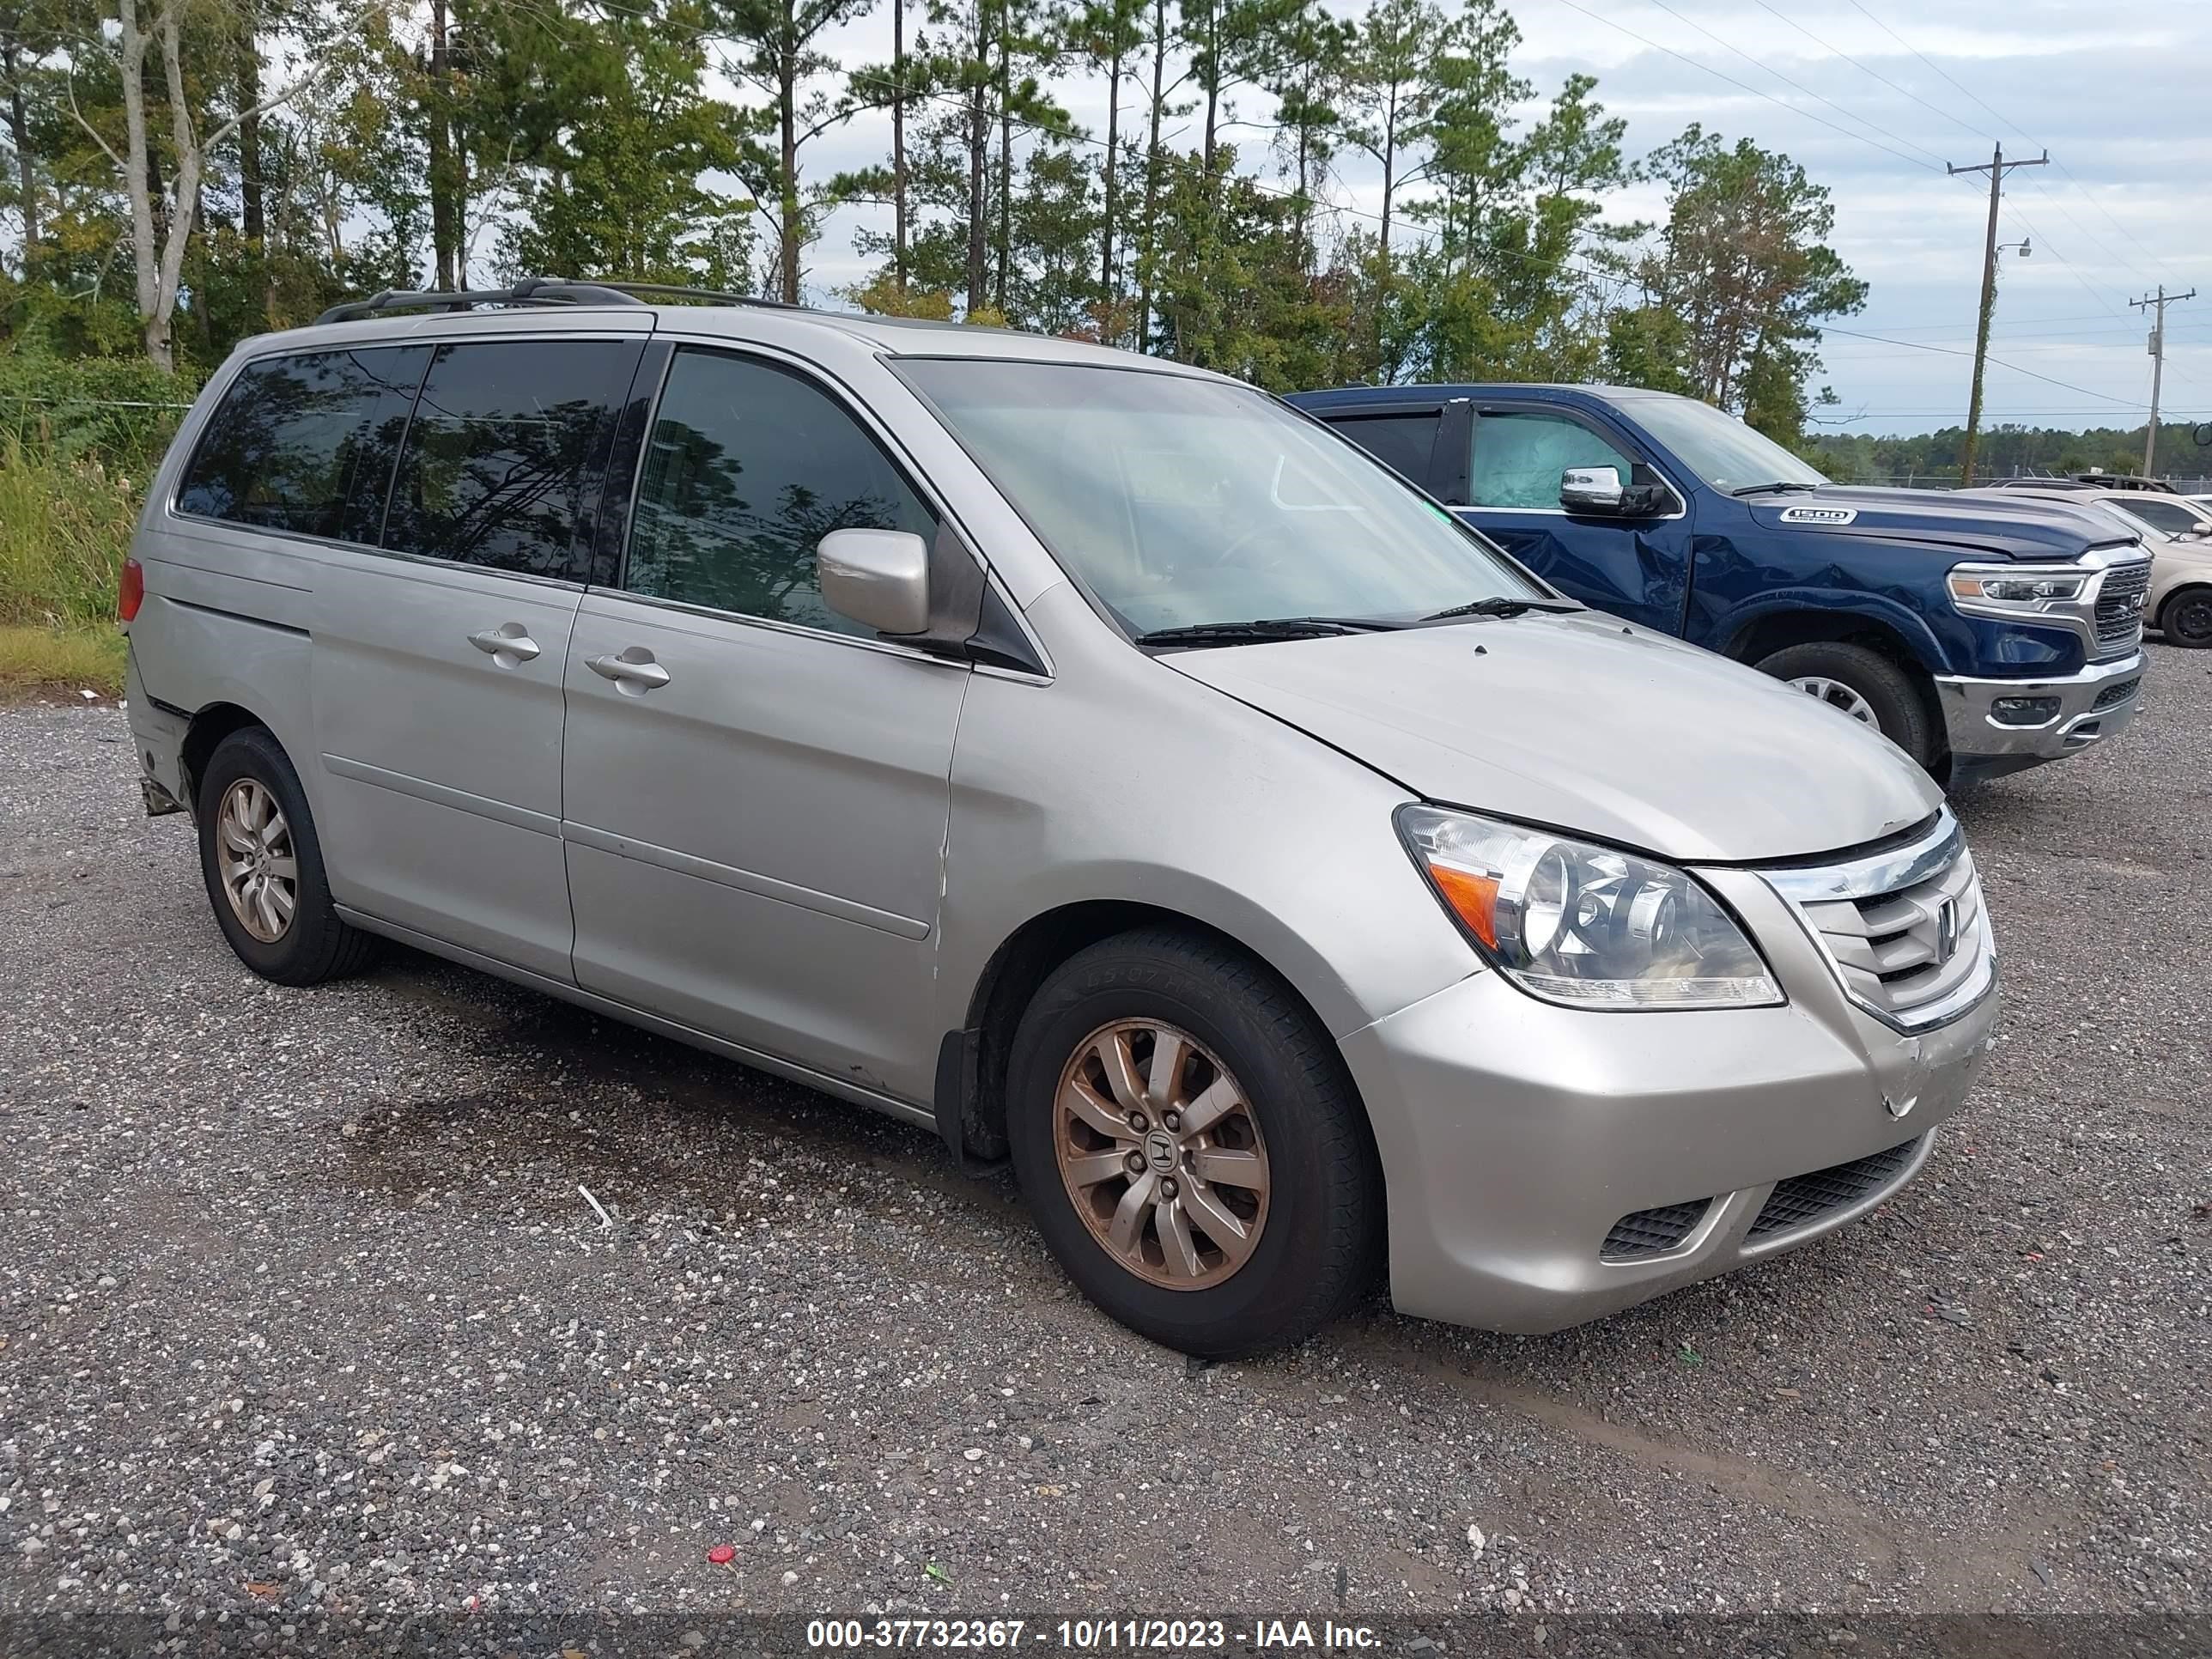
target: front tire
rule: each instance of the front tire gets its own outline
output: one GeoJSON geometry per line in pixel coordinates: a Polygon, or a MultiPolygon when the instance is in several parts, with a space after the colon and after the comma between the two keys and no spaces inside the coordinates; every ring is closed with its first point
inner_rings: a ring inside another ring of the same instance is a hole
{"type": "Polygon", "coordinates": [[[2184,589],[2170,596],[2160,611],[2160,628],[2168,643],[2182,648],[2212,648],[2212,586],[2184,589]]]}
{"type": "Polygon", "coordinates": [[[1911,677],[1891,659],[1867,647],[1839,641],[1814,641],[1784,648],[1756,663],[1756,667],[1875,729],[1932,773],[1937,762],[1935,724],[1926,702],[1911,677]]]}
{"type": "Polygon", "coordinates": [[[301,784],[281,745],[266,729],[251,726],[231,733],[217,745],[198,781],[195,809],[204,878],[216,921],[239,959],[261,976],[285,985],[307,986],[356,974],[370,963],[378,941],[340,920],[328,888],[318,838],[301,784]]]}
{"type": "Polygon", "coordinates": [[[1382,1217],[1380,1174],[1362,1114],[1332,1040],[1286,984],[1228,945],[1180,932],[1149,929],[1112,938],[1079,952],[1046,979],[1021,1018],[1009,1057],[1008,1130],[1013,1167],[1048,1246],[1078,1285],[1107,1313],[1151,1340],[1205,1359],[1229,1359],[1297,1342],[1349,1308],[1371,1285],[1379,1260],[1382,1217]]]}

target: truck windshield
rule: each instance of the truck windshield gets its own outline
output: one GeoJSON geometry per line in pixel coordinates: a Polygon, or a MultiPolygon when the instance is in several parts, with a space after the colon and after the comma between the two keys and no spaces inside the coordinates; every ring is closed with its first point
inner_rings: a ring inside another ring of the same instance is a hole
{"type": "Polygon", "coordinates": [[[1712,489],[1726,494],[1773,483],[1811,488],[1830,483],[1823,474],[1749,426],[1707,404],[1686,397],[1659,396],[1637,398],[1624,411],[1712,489]]]}
{"type": "Polygon", "coordinates": [[[1415,619],[1486,599],[1544,602],[1549,593],[1355,446],[1249,389],[1195,377],[1088,365],[992,360],[905,358],[894,363],[1064,567],[1134,633],[1267,618],[1415,619]]]}

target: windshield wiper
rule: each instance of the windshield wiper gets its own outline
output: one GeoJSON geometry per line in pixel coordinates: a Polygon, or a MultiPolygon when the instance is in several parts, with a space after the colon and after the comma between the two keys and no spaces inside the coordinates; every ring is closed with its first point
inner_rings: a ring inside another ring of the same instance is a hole
{"type": "Polygon", "coordinates": [[[1371,625],[1314,617],[1214,622],[1164,628],[1136,635],[1136,644],[1149,646],[1189,644],[1230,644],[1348,635],[1371,625]]]}
{"type": "Polygon", "coordinates": [[[1553,613],[1562,613],[1583,609],[1581,605],[1566,603],[1510,599],[1500,596],[1487,596],[1468,603],[1448,608],[1424,617],[1422,621],[1433,622],[1470,617],[1514,617],[1533,611],[1553,613]]]}
{"type": "Polygon", "coordinates": [[[1729,491],[1731,498],[1740,498],[1752,495],[1775,492],[1802,491],[1808,492],[1819,490],[1822,485],[1795,481],[1775,481],[1748,485],[1729,491]]]}

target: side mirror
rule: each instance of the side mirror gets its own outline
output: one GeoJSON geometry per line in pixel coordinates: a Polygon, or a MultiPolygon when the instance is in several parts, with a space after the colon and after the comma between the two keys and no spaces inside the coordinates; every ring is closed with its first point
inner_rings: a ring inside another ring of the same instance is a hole
{"type": "Polygon", "coordinates": [[[921,536],[910,532],[868,529],[845,529],[823,536],[817,549],[817,579],[823,602],[834,611],[879,633],[892,635],[917,635],[930,629],[931,615],[928,546],[921,536]]]}
{"type": "Polygon", "coordinates": [[[1613,514],[1622,511],[1625,491],[1617,467],[1607,465],[1565,469],[1562,473],[1559,494],[1560,505],[1568,511],[1613,514]]]}

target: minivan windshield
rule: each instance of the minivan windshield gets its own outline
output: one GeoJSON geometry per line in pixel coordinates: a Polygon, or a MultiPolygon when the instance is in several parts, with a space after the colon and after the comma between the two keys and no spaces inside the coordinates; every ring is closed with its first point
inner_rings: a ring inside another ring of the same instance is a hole
{"type": "Polygon", "coordinates": [[[1809,488],[1829,484],[1826,476],[1760,433],[1710,404],[1681,396],[1655,396],[1634,399],[1632,415],[1638,424],[1710,487],[1723,493],[1741,493],[1765,486],[1809,488]]]}
{"type": "Polygon", "coordinates": [[[1088,365],[982,359],[905,359],[896,364],[1068,572],[1135,633],[1266,619],[1324,617],[1409,621],[1486,599],[1544,603],[1554,598],[1355,446],[1249,388],[1190,376],[1088,365]]]}

